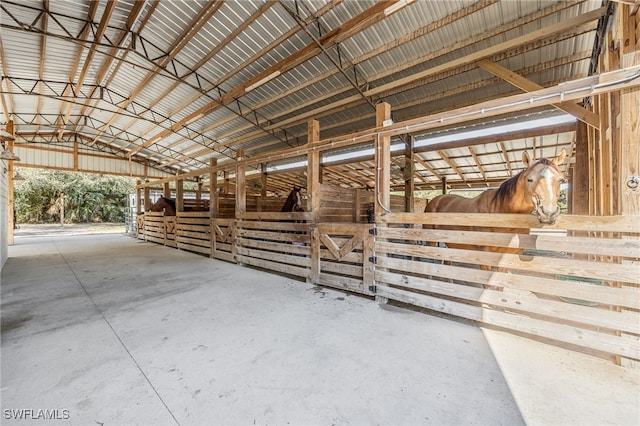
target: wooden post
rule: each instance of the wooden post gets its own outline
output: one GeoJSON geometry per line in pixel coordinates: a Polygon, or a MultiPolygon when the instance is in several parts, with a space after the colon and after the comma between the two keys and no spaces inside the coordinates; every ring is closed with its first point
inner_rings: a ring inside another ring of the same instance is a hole
{"type": "Polygon", "coordinates": [[[569,213],[576,215],[589,215],[589,148],[587,128],[586,124],[578,122],[576,129],[575,158],[573,169],[573,174],[571,182],[572,204],[572,209],[569,213]]]}
{"type": "Polygon", "coordinates": [[[171,191],[169,182],[165,182],[163,185],[163,196],[166,198],[171,198],[171,191]]]}
{"type": "MultiPolygon", "coordinates": [[[[236,204],[236,218],[239,213],[246,213],[246,179],[245,175],[246,165],[236,165],[236,186],[235,190],[236,204]]],[[[244,159],[244,150],[240,149],[237,151],[237,155],[236,159],[239,161],[244,159]]]]}
{"type": "MultiPolygon", "coordinates": [[[[391,136],[380,135],[376,137],[375,150],[375,163],[376,173],[374,197],[376,220],[378,222],[382,214],[390,210],[390,146],[391,136]]],[[[389,103],[383,102],[376,105],[376,127],[380,128],[391,123],[391,108],[389,103]]]]}
{"type": "Polygon", "coordinates": [[[202,198],[202,189],[203,183],[201,177],[197,177],[197,182],[196,195],[195,193],[196,199],[196,208],[199,209],[201,208],[202,198]]]}
{"type": "MultiPolygon", "coordinates": [[[[620,125],[620,142],[617,147],[619,151],[616,156],[619,166],[618,184],[620,189],[618,193],[619,199],[616,204],[619,209],[617,213],[627,216],[640,217],[640,88],[636,87],[632,89],[623,89],[620,93],[620,106],[618,127],[620,125]]],[[[640,63],[640,16],[638,12],[631,14],[631,6],[626,4],[618,4],[616,15],[618,35],[616,42],[621,57],[622,67],[628,67],[640,63]]],[[[622,366],[636,369],[640,368],[638,362],[632,359],[622,358],[617,361],[622,366]]],[[[635,262],[630,258],[621,262],[631,265],[635,262]]],[[[626,238],[635,238],[628,235],[626,238]]]]}
{"type": "MultiPolygon", "coordinates": [[[[14,245],[14,229],[15,225],[14,216],[15,207],[14,190],[14,181],[13,177],[14,173],[14,161],[11,160],[6,162],[7,164],[7,188],[8,194],[7,237],[7,245],[14,245]]],[[[8,120],[5,129],[6,132],[13,136],[14,136],[14,124],[13,120],[8,120]]],[[[8,150],[14,152],[14,140],[11,140],[7,142],[8,150]]]]}
{"type": "Polygon", "coordinates": [[[218,172],[211,170],[217,166],[217,158],[211,158],[209,161],[210,170],[209,175],[209,206],[210,228],[210,257],[213,258],[217,249],[217,238],[215,218],[218,216],[218,193],[217,189],[218,181],[218,172]]]}
{"type": "Polygon", "coordinates": [[[414,137],[408,134],[408,143],[405,150],[405,165],[403,173],[405,184],[404,193],[405,191],[405,212],[414,212],[414,175],[415,171],[414,169],[415,165],[413,148],[414,146],[414,137]]]}
{"type": "MultiPolygon", "coordinates": [[[[307,155],[307,192],[308,196],[307,209],[312,212],[311,239],[311,264],[309,282],[318,283],[320,274],[320,259],[321,255],[320,244],[320,236],[317,227],[320,216],[320,154],[318,150],[311,150],[307,155]]],[[[308,120],[307,144],[311,144],[320,140],[319,127],[319,122],[316,120],[308,120]]]]}
{"type": "Polygon", "coordinates": [[[441,190],[442,194],[447,194],[448,191],[447,186],[447,178],[446,176],[442,176],[441,181],[441,190]]]}
{"type": "Polygon", "coordinates": [[[144,212],[148,211],[152,203],[151,202],[150,191],[150,187],[147,182],[144,187],[144,212]]]}
{"type": "Polygon", "coordinates": [[[230,194],[230,183],[229,172],[228,170],[224,170],[223,173],[224,182],[223,183],[223,193],[226,194],[230,194]]]}
{"type": "MultiPolygon", "coordinates": [[[[307,169],[307,196],[308,194],[307,208],[313,213],[313,223],[317,223],[319,219],[320,209],[320,152],[317,150],[312,150],[307,155],[308,164],[307,169]]],[[[319,123],[317,120],[308,120],[308,133],[307,142],[310,144],[320,140],[319,123]]]]}
{"type": "Polygon", "coordinates": [[[178,212],[184,212],[184,183],[183,179],[177,179],[176,182],[176,201],[175,199],[176,207],[176,217],[178,212]]]}
{"type": "Polygon", "coordinates": [[[261,197],[264,198],[267,196],[267,163],[261,163],[261,197]]]}
{"type": "MultiPolygon", "coordinates": [[[[142,201],[143,200],[142,193],[142,189],[138,187],[136,189],[136,212],[137,214],[141,214],[143,210],[142,207],[143,206],[142,201]]],[[[138,179],[137,184],[137,185],[141,185],[143,181],[139,180],[138,179]]]]}
{"type": "MultiPolygon", "coordinates": [[[[374,155],[375,167],[374,206],[376,226],[384,226],[384,213],[390,211],[390,168],[391,158],[390,145],[391,137],[384,135],[378,135],[374,143],[375,157],[374,155]]],[[[376,127],[380,128],[391,123],[391,109],[390,104],[383,102],[376,105],[376,127]]],[[[372,277],[375,266],[368,257],[363,260],[363,282],[369,277],[372,277]]],[[[386,304],[389,300],[384,297],[376,296],[376,301],[381,304],[386,304]]],[[[368,242],[364,241],[365,247],[368,242]]],[[[373,245],[373,240],[369,243],[373,245]]],[[[367,285],[367,281],[363,284],[367,285]]],[[[374,281],[371,285],[375,285],[374,281]]]]}
{"type": "MultiPolygon", "coordinates": [[[[210,218],[214,218],[218,217],[218,193],[217,189],[218,183],[218,173],[213,171],[209,173],[209,194],[210,202],[209,206],[210,218]]],[[[213,168],[217,166],[217,158],[210,158],[210,167],[213,168]]],[[[214,234],[212,234],[212,239],[214,238],[214,234]]]]}

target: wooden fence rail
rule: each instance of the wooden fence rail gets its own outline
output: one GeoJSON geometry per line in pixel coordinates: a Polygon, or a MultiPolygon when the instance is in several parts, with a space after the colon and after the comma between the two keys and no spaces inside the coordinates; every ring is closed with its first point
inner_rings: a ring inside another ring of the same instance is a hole
{"type": "Polygon", "coordinates": [[[376,297],[381,301],[391,300],[475,321],[479,323],[614,356],[640,360],[640,228],[635,217],[560,216],[556,224],[541,226],[533,216],[512,215],[392,213],[383,215],[377,224],[351,223],[312,223],[310,213],[251,212],[239,215],[237,219],[210,219],[206,213],[181,213],[171,221],[161,215],[147,213],[138,219],[139,238],[188,250],[220,259],[249,265],[304,278],[313,283],[376,297]],[[175,225],[175,240],[170,238],[171,227],[175,225]]]}

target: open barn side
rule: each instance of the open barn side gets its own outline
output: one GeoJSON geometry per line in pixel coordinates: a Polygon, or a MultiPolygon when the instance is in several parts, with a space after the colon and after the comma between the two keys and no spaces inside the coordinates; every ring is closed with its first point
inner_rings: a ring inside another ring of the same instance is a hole
{"type": "MultiPolygon", "coordinates": [[[[640,337],[640,284],[637,264],[632,260],[640,250],[640,242],[633,218],[562,215],[555,225],[540,225],[534,217],[519,215],[388,213],[378,224],[313,222],[311,213],[252,212],[240,214],[238,219],[194,219],[192,213],[177,218],[177,247],[214,257],[302,278],[312,283],[376,297],[381,301],[392,300],[411,306],[474,321],[481,325],[503,329],[612,359],[619,357],[640,360],[638,341],[640,337]],[[185,236],[192,243],[188,247],[180,244],[181,225],[185,236]],[[210,251],[209,235],[215,235],[217,251],[210,251]],[[202,241],[202,250],[193,240],[202,241]]],[[[154,214],[149,216],[143,228],[155,232],[145,236],[148,241],[162,243],[170,240],[157,234],[159,217],[154,214]]]]}

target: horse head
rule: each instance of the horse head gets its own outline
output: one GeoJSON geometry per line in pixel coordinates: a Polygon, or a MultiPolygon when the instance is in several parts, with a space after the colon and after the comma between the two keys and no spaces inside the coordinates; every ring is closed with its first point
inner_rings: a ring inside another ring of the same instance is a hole
{"type": "Polygon", "coordinates": [[[525,202],[530,202],[533,206],[533,212],[541,223],[546,224],[554,224],[559,214],[559,208],[558,204],[561,183],[565,182],[565,177],[558,166],[563,163],[566,157],[566,151],[563,149],[559,155],[552,159],[548,159],[544,158],[533,162],[526,152],[523,153],[522,161],[527,168],[522,172],[521,181],[524,185],[525,191],[525,202]]]}
{"type": "Polygon", "coordinates": [[[176,216],[176,210],[175,201],[166,197],[160,196],[156,202],[149,207],[149,211],[154,212],[160,212],[164,211],[165,216],[176,216]]]}
{"type": "Polygon", "coordinates": [[[305,211],[302,205],[302,197],[300,192],[302,188],[299,186],[294,186],[280,212],[301,212],[305,211]]]}

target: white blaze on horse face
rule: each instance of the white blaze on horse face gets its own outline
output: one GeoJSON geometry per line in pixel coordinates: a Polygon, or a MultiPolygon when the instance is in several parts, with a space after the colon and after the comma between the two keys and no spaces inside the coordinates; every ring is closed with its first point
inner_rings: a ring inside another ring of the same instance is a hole
{"type": "Polygon", "coordinates": [[[534,211],[541,223],[545,223],[554,224],[559,213],[558,202],[560,178],[558,173],[549,167],[545,167],[541,174],[539,179],[533,191],[532,201],[535,207],[534,211]]]}

